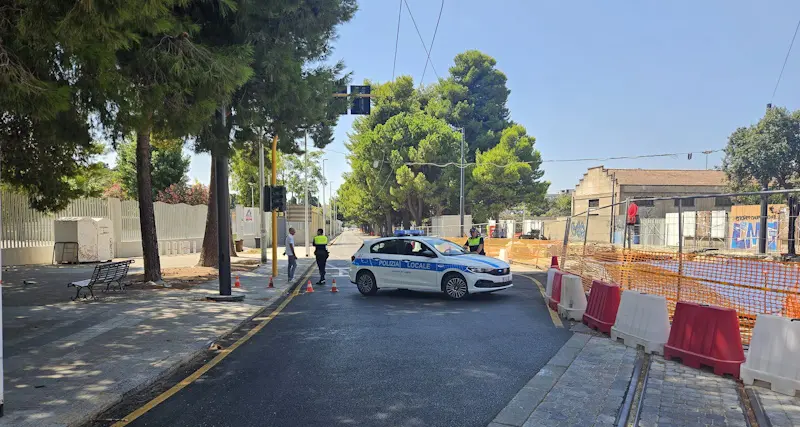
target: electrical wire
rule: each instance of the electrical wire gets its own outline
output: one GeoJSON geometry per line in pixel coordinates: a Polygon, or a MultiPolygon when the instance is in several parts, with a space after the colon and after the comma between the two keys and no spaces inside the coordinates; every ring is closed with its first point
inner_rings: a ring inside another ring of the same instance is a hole
{"type": "Polygon", "coordinates": [[[428,65],[430,62],[430,57],[436,37],[443,10],[444,4],[444,0],[442,0],[441,5],[436,24],[434,32],[428,53],[425,65],[420,82],[420,86],[422,86],[427,69],[428,65]]]}
{"type": "Polygon", "coordinates": [[[396,39],[394,56],[393,67],[392,80],[396,79],[395,78],[395,74],[397,57],[399,40],[400,25],[401,21],[402,12],[403,4],[403,0],[400,0],[400,5],[398,14],[397,25],[396,39]]]}
{"type": "MultiPolygon", "coordinates": [[[[413,24],[425,51],[429,58],[430,53],[426,45],[419,29],[414,18],[410,8],[407,2],[407,0],[403,0],[403,1],[410,16],[413,24]]],[[[437,71],[431,62],[431,67],[435,74],[438,80],[440,78],[437,71]]]]}
{"type": "MultiPolygon", "coordinates": [[[[542,160],[541,163],[559,163],[574,162],[599,161],[638,159],[647,158],[670,157],[692,154],[708,154],[725,151],[722,149],[710,150],[692,152],[655,154],[631,156],[620,156],[600,158],[557,159],[547,160],[542,160]]],[[[476,162],[464,163],[462,167],[459,162],[450,162],[441,164],[428,162],[405,162],[404,165],[411,166],[421,166],[444,167],[455,166],[461,168],[465,168],[476,165],[476,162]]],[[[539,163],[536,161],[530,161],[526,162],[515,162],[507,164],[484,163],[480,164],[498,167],[506,167],[523,163],[531,164],[532,163],[539,163]]]]}
{"type": "Polygon", "coordinates": [[[778,77],[770,102],[774,99],[776,93],[779,85],[786,66],[793,46],[795,40],[799,29],[800,29],[800,21],[799,19],[796,27],[786,55],[785,59],[778,77]]]}

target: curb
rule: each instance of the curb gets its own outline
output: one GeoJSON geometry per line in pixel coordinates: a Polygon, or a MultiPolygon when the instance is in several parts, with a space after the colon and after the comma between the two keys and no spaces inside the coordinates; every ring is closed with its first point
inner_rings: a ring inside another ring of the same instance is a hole
{"type": "Polygon", "coordinates": [[[229,338],[243,326],[260,316],[269,308],[288,296],[292,292],[302,283],[302,279],[314,269],[316,264],[312,263],[301,273],[300,273],[294,283],[290,284],[276,299],[261,307],[252,314],[238,323],[230,329],[205,343],[203,348],[197,350],[181,359],[153,377],[120,394],[120,397],[112,403],[103,406],[95,410],[88,411],[83,417],[68,424],[69,427],[78,427],[90,425],[94,422],[97,417],[112,409],[119,404],[145,390],[151,386],[174,375],[179,371],[189,365],[196,363],[196,360],[206,356],[209,347],[215,343],[229,338]]]}

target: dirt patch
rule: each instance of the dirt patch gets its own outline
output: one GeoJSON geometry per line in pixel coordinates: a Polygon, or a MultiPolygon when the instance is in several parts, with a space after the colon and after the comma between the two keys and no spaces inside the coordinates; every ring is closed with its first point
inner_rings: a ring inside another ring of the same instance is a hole
{"type": "MultiPolygon", "coordinates": [[[[162,269],[162,280],[172,289],[190,289],[198,285],[217,279],[218,275],[218,268],[210,267],[179,267],[177,268],[168,268],[162,269]]],[[[143,273],[127,275],[126,286],[132,289],[167,289],[161,286],[147,285],[144,281],[143,273]]],[[[232,273],[254,271],[258,266],[258,260],[254,263],[247,261],[232,263],[231,269],[232,273]]]]}

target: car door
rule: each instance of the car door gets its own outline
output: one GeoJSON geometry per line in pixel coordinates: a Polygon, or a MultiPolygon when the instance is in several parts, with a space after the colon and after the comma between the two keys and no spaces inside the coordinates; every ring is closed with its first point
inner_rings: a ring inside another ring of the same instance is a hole
{"type": "Polygon", "coordinates": [[[401,249],[403,266],[404,272],[403,276],[409,287],[424,290],[438,290],[436,265],[437,263],[437,255],[431,248],[421,241],[409,239],[404,239],[403,243],[398,247],[401,249]]]}
{"type": "Polygon", "coordinates": [[[375,277],[379,287],[395,287],[399,281],[399,277],[402,273],[402,264],[397,252],[398,239],[388,239],[373,244],[370,248],[370,252],[369,257],[372,271],[375,277]]]}

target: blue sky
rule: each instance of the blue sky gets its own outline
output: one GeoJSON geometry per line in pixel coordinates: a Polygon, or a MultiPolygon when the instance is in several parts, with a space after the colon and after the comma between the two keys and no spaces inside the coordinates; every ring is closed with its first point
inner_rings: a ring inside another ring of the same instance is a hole
{"type": "MultiPolygon", "coordinates": [[[[722,149],[731,131],[759,120],[768,102],[794,109],[800,108],[800,39],[796,43],[774,100],[772,93],[800,13],[800,2],[787,0],[753,1],[736,0],[600,1],[446,0],[431,59],[440,76],[445,77],[455,55],[469,49],[478,49],[496,58],[498,68],[506,74],[511,92],[508,105],[512,118],[535,136],[544,160],[606,157],[722,149]]],[[[341,27],[331,60],[343,59],[357,83],[366,78],[380,82],[391,80],[399,0],[361,0],[355,19],[341,27]]],[[[586,169],[593,166],[680,169],[704,169],[706,156],[694,155],[691,161],[687,157],[543,164],[546,179],[552,182],[550,192],[573,187],[586,169]]],[[[419,82],[427,58],[405,6],[401,22],[396,75],[408,74],[419,82]]],[[[354,116],[342,116],[327,155],[326,171],[335,188],[342,183],[341,174],[348,170],[344,145],[354,116]]],[[[430,44],[440,6],[440,0],[407,0],[426,43],[430,44]]],[[[189,176],[209,182],[209,157],[194,155],[189,176]]],[[[709,155],[709,167],[720,164],[721,155],[709,155]]],[[[429,66],[424,83],[437,81],[429,66]]]]}

